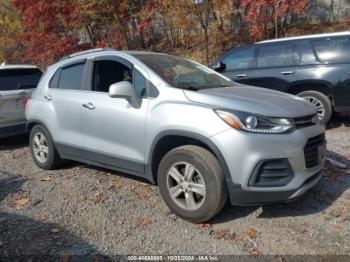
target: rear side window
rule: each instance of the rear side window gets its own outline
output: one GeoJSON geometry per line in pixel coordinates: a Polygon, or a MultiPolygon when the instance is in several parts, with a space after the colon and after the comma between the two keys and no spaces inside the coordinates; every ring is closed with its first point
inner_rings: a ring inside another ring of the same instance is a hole
{"type": "Polygon", "coordinates": [[[312,46],[310,41],[297,41],[295,45],[295,50],[294,54],[296,62],[299,66],[300,64],[302,65],[315,64],[316,62],[316,60],[312,46]]]}
{"type": "Polygon", "coordinates": [[[333,38],[321,39],[313,40],[312,42],[318,57],[321,62],[328,63],[334,63],[349,62],[350,60],[350,37],[343,37],[339,38],[333,38]]]}
{"type": "Polygon", "coordinates": [[[226,70],[244,70],[250,68],[253,57],[254,49],[253,47],[248,47],[250,48],[245,48],[234,51],[225,57],[222,61],[226,66],[226,70]]]}
{"type": "Polygon", "coordinates": [[[263,46],[259,47],[259,51],[257,61],[257,67],[259,68],[270,67],[276,67],[293,65],[295,63],[294,62],[292,54],[292,46],[289,44],[282,44],[278,45],[273,45],[263,46]]]}
{"type": "Polygon", "coordinates": [[[4,70],[0,70],[0,91],[7,91],[25,89],[31,89],[36,87],[42,75],[42,72],[38,69],[2,69],[4,70]]]}
{"type": "Polygon", "coordinates": [[[60,76],[58,84],[58,88],[60,89],[77,90],[81,90],[82,88],[82,79],[85,63],[78,63],[80,64],[75,64],[68,67],[62,68],[60,71],[60,76]]]}

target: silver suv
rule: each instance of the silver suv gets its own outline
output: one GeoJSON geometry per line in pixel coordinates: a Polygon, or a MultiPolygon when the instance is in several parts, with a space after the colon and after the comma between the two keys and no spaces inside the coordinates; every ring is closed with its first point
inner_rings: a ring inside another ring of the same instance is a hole
{"type": "Polygon", "coordinates": [[[26,131],[24,108],[27,100],[38,83],[42,73],[36,66],[28,65],[0,65],[0,138],[19,134],[27,132],[26,131]]]}
{"type": "Polygon", "coordinates": [[[317,108],[300,98],[276,91],[238,84],[210,69],[192,61],[164,54],[144,52],[123,52],[107,49],[98,49],[71,55],[51,66],[43,77],[27,105],[26,112],[30,133],[30,146],[35,164],[44,169],[56,169],[63,159],[74,160],[127,173],[147,179],[159,186],[161,195],[169,208],[182,218],[198,223],[209,220],[223,208],[228,196],[233,205],[249,205],[292,200],[300,196],[313,186],[321,179],[325,145],[325,127],[318,123],[317,108]]]}

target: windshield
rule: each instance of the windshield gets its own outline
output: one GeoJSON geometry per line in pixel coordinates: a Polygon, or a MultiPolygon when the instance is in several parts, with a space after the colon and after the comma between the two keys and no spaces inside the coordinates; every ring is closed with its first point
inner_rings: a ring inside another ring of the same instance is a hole
{"type": "Polygon", "coordinates": [[[169,55],[159,54],[135,54],[134,56],[145,64],[149,67],[169,84],[175,87],[184,89],[193,90],[198,90],[210,88],[227,87],[235,85],[235,83],[227,78],[206,67],[188,60],[169,55]]]}

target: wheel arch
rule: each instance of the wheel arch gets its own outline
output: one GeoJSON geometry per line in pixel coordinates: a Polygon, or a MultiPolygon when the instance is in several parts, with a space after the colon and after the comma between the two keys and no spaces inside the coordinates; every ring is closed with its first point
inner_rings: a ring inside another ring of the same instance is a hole
{"type": "Polygon", "coordinates": [[[28,120],[26,124],[26,129],[29,133],[35,125],[41,125],[45,127],[46,128],[47,128],[45,124],[42,121],[38,120],[28,120]]]}
{"type": "Polygon", "coordinates": [[[227,186],[231,185],[232,181],[228,167],[224,158],[222,154],[216,145],[208,138],[202,135],[195,133],[187,131],[173,130],[167,130],[169,131],[164,131],[157,135],[152,144],[149,151],[149,159],[146,165],[146,170],[147,176],[152,178],[154,183],[157,184],[157,170],[160,162],[166,153],[175,148],[184,145],[197,145],[205,148],[213,154],[217,159],[224,173],[227,186]]]}
{"type": "Polygon", "coordinates": [[[309,81],[304,81],[296,82],[289,86],[287,90],[288,93],[295,95],[305,91],[316,91],[322,93],[327,96],[332,100],[333,100],[333,91],[329,82],[325,81],[317,81],[311,80],[309,81]]]}

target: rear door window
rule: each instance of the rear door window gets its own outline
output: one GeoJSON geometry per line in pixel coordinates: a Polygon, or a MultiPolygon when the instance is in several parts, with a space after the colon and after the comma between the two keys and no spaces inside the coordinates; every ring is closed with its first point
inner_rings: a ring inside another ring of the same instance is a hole
{"type": "Polygon", "coordinates": [[[249,47],[247,48],[243,48],[236,51],[234,51],[223,58],[222,63],[226,64],[226,69],[227,71],[242,70],[249,69],[251,66],[252,61],[254,52],[254,48],[253,47],[249,47]]]}
{"type": "Polygon", "coordinates": [[[320,61],[324,63],[336,63],[349,62],[350,60],[350,37],[337,37],[339,38],[335,38],[317,39],[312,41],[315,50],[320,61]]]}
{"type": "Polygon", "coordinates": [[[7,91],[27,89],[31,89],[36,87],[42,75],[42,72],[38,69],[2,69],[4,70],[0,70],[0,91],[7,91]]]}
{"type": "Polygon", "coordinates": [[[85,63],[79,63],[61,69],[59,81],[58,85],[58,89],[77,90],[81,90],[82,88],[82,79],[84,71],[85,63]]]}
{"type": "Polygon", "coordinates": [[[316,62],[316,60],[312,46],[310,41],[299,41],[295,43],[295,47],[294,52],[295,60],[298,65],[306,65],[315,64],[316,62]]]}
{"type": "Polygon", "coordinates": [[[279,45],[274,45],[260,46],[259,49],[257,60],[257,67],[260,68],[274,67],[289,66],[293,65],[294,63],[292,52],[292,46],[289,44],[277,44],[279,45]]]}

